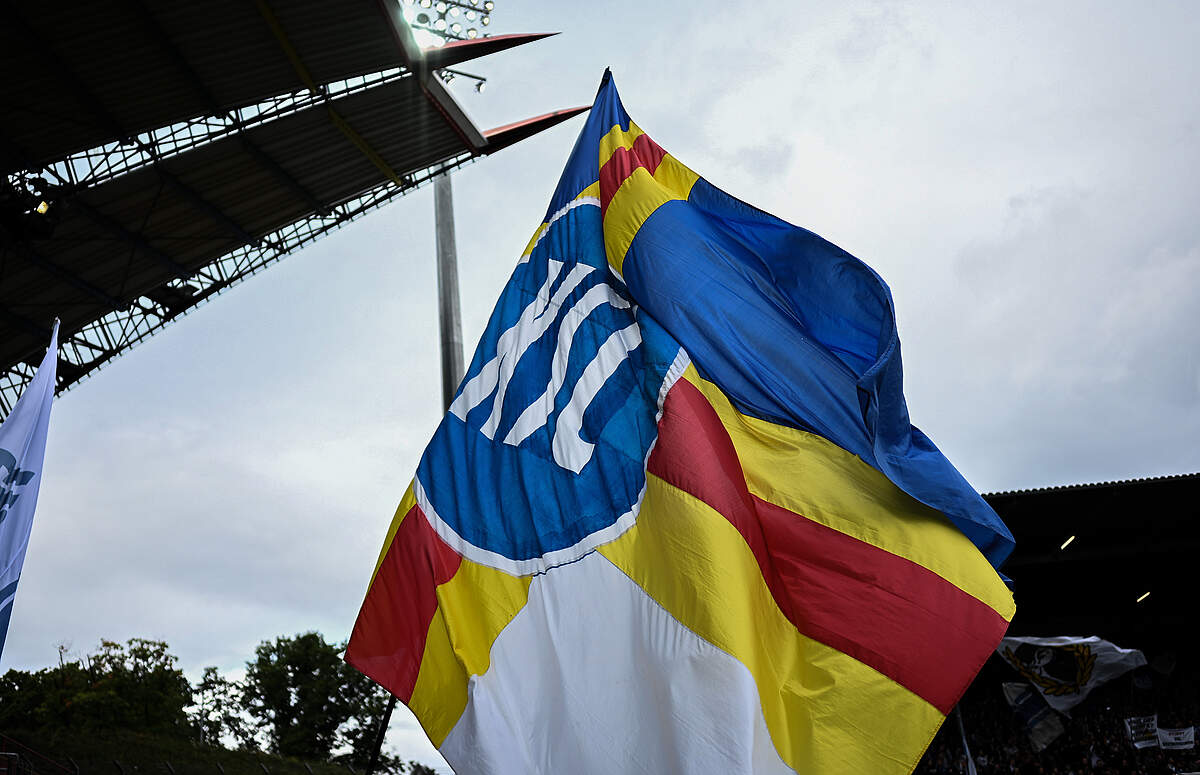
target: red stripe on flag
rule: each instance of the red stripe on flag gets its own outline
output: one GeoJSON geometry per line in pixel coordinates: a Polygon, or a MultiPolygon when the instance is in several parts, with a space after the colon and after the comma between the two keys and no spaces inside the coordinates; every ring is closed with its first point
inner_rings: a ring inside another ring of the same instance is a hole
{"type": "Polygon", "coordinates": [[[349,663],[382,685],[406,703],[410,700],[423,656],[428,628],[437,608],[436,587],[454,577],[462,558],[436,535],[419,506],[414,505],[402,520],[367,595],[356,622],[346,654],[349,663]]]}
{"type": "Polygon", "coordinates": [[[659,437],[649,463],[649,472],[701,500],[726,517],[738,529],[756,557],[765,580],[782,612],[803,634],[851,656],[911,690],[946,714],[950,711],[1004,633],[1008,623],[991,608],[925,567],[749,494],[734,446],[714,409],[694,385],[680,379],[668,394],[659,426],[659,437]]]}
{"type": "Polygon", "coordinates": [[[642,134],[635,139],[631,149],[619,147],[601,169],[599,175],[600,195],[602,214],[606,212],[613,197],[624,181],[639,167],[645,167],[652,177],[665,155],[665,151],[646,135],[642,134]]]}

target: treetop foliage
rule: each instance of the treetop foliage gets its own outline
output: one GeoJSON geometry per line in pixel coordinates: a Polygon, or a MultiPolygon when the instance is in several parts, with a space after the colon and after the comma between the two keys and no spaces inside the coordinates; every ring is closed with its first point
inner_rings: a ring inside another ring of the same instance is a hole
{"type": "MultiPolygon", "coordinates": [[[[367,768],[389,694],[343,661],[345,644],[328,643],[317,631],[262,642],[246,665],[246,678],[238,682],[220,674],[216,667],[206,667],[194,687],[187,680],[165,642],[134,638],[124,644],[102,640],[96,652],[72,659],[60,646],[59,665],[32,672],[10,670],[0,678],[0,730],[100,732],[106,730],[126,730],[192,740],[207,745],[263,751],[306,760],[339,762],[361,770],[367,768]]],[[[376,773],[433,773],[422,765],[382,753],[376,773]]]]}

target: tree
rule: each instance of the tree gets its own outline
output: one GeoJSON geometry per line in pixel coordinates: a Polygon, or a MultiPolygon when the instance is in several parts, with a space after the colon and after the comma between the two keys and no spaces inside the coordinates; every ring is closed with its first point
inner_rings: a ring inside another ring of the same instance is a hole
{"type": "MultiPolygon", "coordinates": [[[[386,711],[390,696],[388,692],[351,666],[343,662],[342,667],[347,692],[353,710],[348,721],[341,729],[340,741],[347,750],[335,759],[359,770],[369,767],[374,750],[380,724],[386,711]]],[[[403,773],[405,769],[402,760],[381,750],[374,772],[388,774],[403,773]]],[[[340,648],[344,654],[345,643],[340,648]]]]}
{"type": "Polygon", "coordinates": [[[224,746],[226,739],[236,740],[243,748],[254,747],[253,733],[244,717],[240,714],[242,686],[220,675],[215,667],[205,667],[200,680],[193,689],[193,710],[191,718],[201,741],[211,746],[224,746]]]}
{"type": "MultiPolygon", "coordinates": [[[[242,707],[273,753],[310,759],[335,759],[356,767],[365,767],[370,760],[378,724],[387,701],[387,693],[342,660],[345,644],[329,644],[319,633],[309,632],[289,638],[282,636],[258,645],[255,659],[247,664],[247,674],[242,690],[242,707]]],[[[383,753],[377,772],[401,772],[404,764],[395,757],[383,753]]]]}
{"type": "Polygon", "coordinates": [[[11,670],[0,681],[0,727],[100,730],[123,728],[177,735],[189,735],[192,728],[183,709],[191,703],[191,688],[165,642],[134,638],[125,645],[111,641],[102,641],[97,652],[75,660],[67,660],[65,647],[59,649],[59,666],[31,673],[11,670]]]}
{"type": "Polygon", "coordinates": [[[264,641],[256,648],[256,658],[247,664],[247,674],[243,687],[243,706],[257,728],[265,733],[268,750],[278,754],[310,759],[328,759],[337,740],[337,729],[349,719],[351,709],[343,685],[337,649],[326,642],[318,632],[308,632],[291,638],[280,636],[272,642],[264,641]]]}

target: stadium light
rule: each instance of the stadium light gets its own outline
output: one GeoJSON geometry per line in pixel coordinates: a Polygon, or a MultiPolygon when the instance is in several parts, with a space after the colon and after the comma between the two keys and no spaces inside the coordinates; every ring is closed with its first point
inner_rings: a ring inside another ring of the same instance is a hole
{"type": "Polygon", "coordinates": [[[1064,541],[1060,547],[1060,551],[1065,549],[1074,541],[1076,537],[1075,535],[1072,535],[1064,541]]]}
{"type": "Polygon", "coordinates": [[[472,23],[478,18],[478,24],[485,27],[490,25],[490,12],[495,8],[492,1],[468,0],[403,0],[405,18],[413,29],[419,44],[426,47],[439,47],[456,40],[469,40],[481,37],[489,37],[489,33],[482,33],[478,27],[464,25],[457,19],[462,18],[472,23]]]}
{"type": "Polygon", "coordinates": [[[1137,599],[1136,603],[1140,603],[1146,599],[1150,595],[1150,591],[1147,591],[1137,599]]]}
{"type": "Polygon", "coordinates": [[[441,68],[436,72],[442,81],[448,84],[458,77],[462,77],[470,80],[475,83],[475,91],[478,93],[483,93],[487,79],[483,76],[452,68],[441,68]]]}

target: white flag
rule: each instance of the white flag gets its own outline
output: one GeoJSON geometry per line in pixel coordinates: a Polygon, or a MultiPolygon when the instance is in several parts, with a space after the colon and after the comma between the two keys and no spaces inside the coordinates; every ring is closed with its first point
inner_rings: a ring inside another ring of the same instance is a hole
{"type": "Polygon", "coordinates": [[[56,320],[48,350],[35,376],[0,427],[0,654],[2,654],[18,583],[30,535],[42,472],[49,418],[56,381],[58,324],[56,320]]]}
{"type": "Polygon", "coordinates": [[[1169,750],[1180,750],[1193,749],[1195,745],[1195,728],[1190,726],[1182,728],[1157,728],[1157,735],[1160,747],[1169,750]]]}
{"type": "Polygon", "coordinates": [[[1148,716],[1131,717],[1124,720],[1127,733],[1133,747],[1139,749],[1159,746],[1157,719],[1157,714],[1148,716]]]}
{"type": "Polygon", "coordinates": [[[1003,682],[1002,687],[1003,693],[1009,705],[1025,725],[1033,748],[1037,752],[1044,750],[1049,744],[1063,734],[1064,728],[1058,714],[1052,710],[1030,684],[1022,682],[1003,682]]]}
{"type": "Polygon", "coordinates": [[[998,648],[999,655],[1038,690],[1053,709],[1065,713],[1083,700],[1091,690],[1131,670],[1148,663],[1140,650],[1121,648],[1097,637],[1076,637],[1067,636],[1049,638],[1005,637],[998,648]]]}

